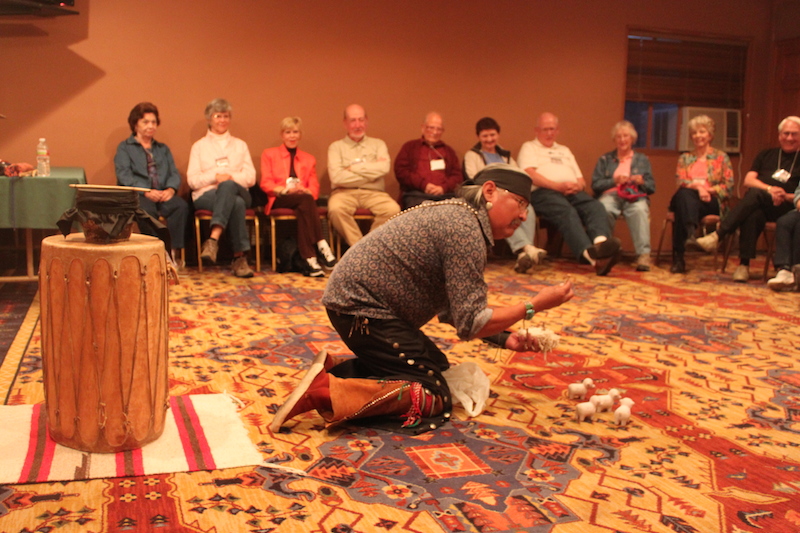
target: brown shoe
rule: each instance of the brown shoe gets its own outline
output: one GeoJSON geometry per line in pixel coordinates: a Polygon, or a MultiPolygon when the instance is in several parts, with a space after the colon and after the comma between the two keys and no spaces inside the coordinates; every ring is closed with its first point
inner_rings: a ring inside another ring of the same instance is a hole
{"type": "Polygon", "coordinates": [[[205,266],[210,266],[216,264],[217,255],[219,246],[217,240],[213,239],[208,239],[203,242],[201,249],[201,260],[205,266]]]}
{"type": "Polygon", "coordinates": [[[650,254],[643,254],[638,256],[636,264],[636,271],[645,272],[650,271],[651,267],[651,259],[650,254]]]}
{"type": "Polygon", "coordinates": [[[520,251],[517,258],[514,268],[515,272],[520,273],[524,273],[528,271],[533,265],[533,261],[531,257],[524,251],[520,251]]]}
{"type": "Polygon", "coordinates": [[[232,269],[235,276],[241,278],[250,278],[254,276],[254,274],[247,262],[247,258],[243,255],[238,257],[234,258],[232,265],[232,269]]]}

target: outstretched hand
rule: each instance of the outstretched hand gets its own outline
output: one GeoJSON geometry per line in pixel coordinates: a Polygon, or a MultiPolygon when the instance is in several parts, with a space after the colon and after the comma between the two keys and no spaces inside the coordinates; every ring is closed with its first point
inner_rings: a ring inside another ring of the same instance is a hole
{"type": "MultiPolygon", "coordinates": [[[[534,307],[538,311],[542,311],[556,307],[570,300],[574,295],[572,288],[573,286],[572,282],[569,278],[560,284],[547,287],[539,292],[531,301],[534,307]]],[[[528,351],[537,352],[541,351],[541,346],[538,340],[535,336],[530,334],[530,328],[523,328],[523,329],[510,335],[506,341],[505,348],[516,351],[528,351]]]]}
{"type": "Polygon", "coordinates": [[[560,305],[568,301],[574,296],[572,280],[568,279],[558,285],[547,287],[539,292],[531,301],[537,311],[543,311],[560,305]]]}

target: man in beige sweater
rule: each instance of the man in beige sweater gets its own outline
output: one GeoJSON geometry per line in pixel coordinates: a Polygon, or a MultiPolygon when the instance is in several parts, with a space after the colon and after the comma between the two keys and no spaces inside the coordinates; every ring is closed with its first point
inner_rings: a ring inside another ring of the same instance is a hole
{"type": "Polygon", "coordinates": [[[328,171],[332,186],[332,190],[328,205],[329,217],[334,227],[345,239],[350,246],[354,245],[363,235],[354,217],[356,209],[369,209],[375,217],[371,229],[378,227],[400,211],[400,207],[385,191],[385,176],[390,172],[390,159],[387,147],[384,141],[366,135],[368,121],[364,108],[354,103],[346,108],[344,114],[344,124],[347,134],[344,138],[333,142],[328,148],[328,171]]]}

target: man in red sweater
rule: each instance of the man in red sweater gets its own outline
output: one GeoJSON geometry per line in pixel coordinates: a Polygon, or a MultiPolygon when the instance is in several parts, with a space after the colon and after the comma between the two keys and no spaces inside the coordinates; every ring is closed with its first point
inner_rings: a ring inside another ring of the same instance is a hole
{"type": "Polygon", "coordinates": [[[442,116],[432,111],[426,116],[422,126],[422,138],[409,141],[403,145],[395,161],[394,167],[395,175],[401,187],[400,205],[404,208],[409,208],[428,200],[442,200],[454,197],[454,191],[463,179],[460,162],[454,150],[441,140],[444,130],[442,116]]]}

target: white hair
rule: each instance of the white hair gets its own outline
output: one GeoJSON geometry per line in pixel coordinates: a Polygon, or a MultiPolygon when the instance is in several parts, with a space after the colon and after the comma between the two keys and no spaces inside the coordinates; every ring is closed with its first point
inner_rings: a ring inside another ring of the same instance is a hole
{"type": "Polygon", "coordinates": [[[216,113],[228,113],[232,115],[232,107],[228,101],[222,98],[216,98],[208,103],[205,109],[204,115],[207,120],[211,120],[212,115],[216,113]]]}
{"type": "Polygon", "coordinates": [[[621,129],[627,129],[632,139],[634,145],[638,138],[638,133],[632,123],[626,120],[623,120],[616,123],[613,127],[611,131],[611,136],[612,140],[614,140],[618,131],[621,129]]]}
{"type": "Polygon", "coordinates": [[[788,121],[789,121],[793,122],[800,126],[800,117],[796,116],[788,116],[782,120],[778,126],[778,131],[781,132],[788,121]]]}
{"type": "Polygon", "coordinates": [[[706,115],[698,115],[689,120],[687,124],[690,133],[697,131],[701,128],[705,128],[713,139],[715,132],[715,123],[713,119],[706,115]]]}

